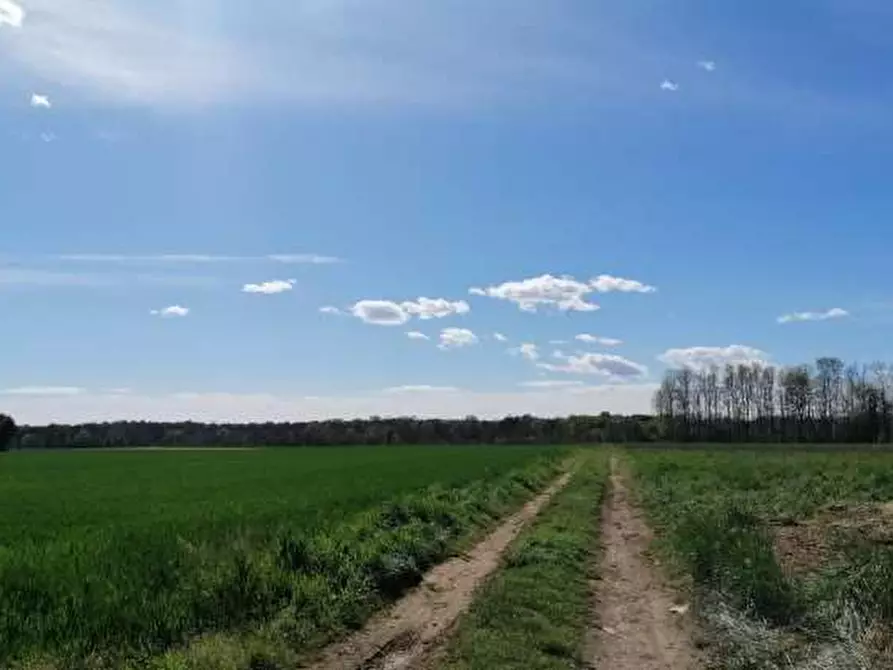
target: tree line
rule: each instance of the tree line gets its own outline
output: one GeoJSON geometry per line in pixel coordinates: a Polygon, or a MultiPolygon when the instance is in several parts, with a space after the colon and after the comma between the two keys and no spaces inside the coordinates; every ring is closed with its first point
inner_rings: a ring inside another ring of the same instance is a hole
{"type": "Polygon", "coordinates": [[[659,439],[657,419],[651,416],[622,416],[603,413],[595,416],[572,416],[564,418],[539,418],[528,415],[507,417],[497,420],[484,420],[474,417],[452,420],[407,417],[325,421],[236,424],[213,424],[193,422],[157,422],[125,421],[71,425],[21,426],[9,446],[14,449],[34,449],[159,446],[300,446],[416,444],[573,444],[607,442],[647,442],[659,439]]]}
{"type": "Polygon", "coordinates": [[[738,442],[872,443],[889,443],[893,437],[893,366],[885,363],[873,363],[869,365],[846,364],[838,358],[821,357],[812,365],[781,367],[758,363],[668,370],[653,398],[655,414],[660,420],[659,435],[673,441],[738,442]]]}
{"type": "Polygon", "coordinates": [[[124,421],[70,425],[24,426],[17,428],[12,418],[0,413],[0,449],[33,449],[160,446],[275,446],[425,444],[556,444],[672,442],[755,443],[893,443],[893,366],[888,364],[848,365],[836,358],[824,357],[809,365],[781,367],[758,363],[668,370],[653,397],[654,414],[625,416],[616,414],[578,415],[561,418],[538,418],[527,414],[486,421],[470,415],[462,419],[425,419],[413,417],[242,424],[124,421]]]}

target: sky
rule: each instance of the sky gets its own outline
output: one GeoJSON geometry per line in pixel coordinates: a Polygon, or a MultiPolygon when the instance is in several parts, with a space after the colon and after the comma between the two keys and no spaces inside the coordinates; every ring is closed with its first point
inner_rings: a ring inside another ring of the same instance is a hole
{"type": "Polygon", "coordinates": [[[404,415],[456,417],[650,411],[652,393],[667,367],[760,361],[787,366],[831,354],[853,361],[893,360],[893,288],[890,284],[893,147],[893,5],[883,0],[696,1],[514,0],[309,0],[240,2],[213,0],[0,0],[0,409],[29,424],[124,419],[244,421],[404,415]]]}

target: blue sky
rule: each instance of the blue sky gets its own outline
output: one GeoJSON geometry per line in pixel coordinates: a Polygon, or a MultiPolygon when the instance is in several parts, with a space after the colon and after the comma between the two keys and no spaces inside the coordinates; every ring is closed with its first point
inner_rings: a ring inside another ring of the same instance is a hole
{"type": "Polygon", "coordinates": [[[747,3],[563,0],[428,0],[296,0],[292,2],[0,0],[0,171],[3,241],[0,251],[0,408],[29,423],[121,418],[240,420],[404,414],[439,415],[645,411],[665,365],[761,360],[789,365],[829,354],[867,362],[892,358],[893,295],[887,281],[893,200],[890,194],[893,6],[881,0],[752,1],[747,3]]]}

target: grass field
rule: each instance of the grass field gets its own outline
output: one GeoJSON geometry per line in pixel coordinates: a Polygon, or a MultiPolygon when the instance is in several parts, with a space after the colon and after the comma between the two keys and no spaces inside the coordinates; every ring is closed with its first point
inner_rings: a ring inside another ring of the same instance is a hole
{"type": "Polygon", "coordinates": [[[718,667],[734,669],[811,668],[893,668],[893,482],[893,454],[844,453],[792,454],[707,451],[649,451],[633,452],[630,457],[640,496],[662,538],[663,548],[691,588],[702,627],[718,667]]]}
{"type": "Polygon", "coordinates": [[[146,667],[231,667],[282,667],[292,662],[299,654],[360,623],[372,611],[416,582],[423,571],[549,481],[566,451],[553,448],[364,447],[210,452],[23,453],[0,456],[0,666],[54,668],[146,667]]]}

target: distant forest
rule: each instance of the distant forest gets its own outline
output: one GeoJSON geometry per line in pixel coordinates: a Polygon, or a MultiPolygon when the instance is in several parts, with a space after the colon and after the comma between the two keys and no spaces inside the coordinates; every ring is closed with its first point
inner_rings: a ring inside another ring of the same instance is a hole
{"type": "Polygon", "coordinates": [[[740,443],[890,443],[893,439],[893,366],[887,364],[847,365],[837,358],[820,358],[812,365],[777,367],[758,363],[668,370],[653,398],[653,414],[626,416],[606,413],[545,419],[527,415],[485,421],[472,416],[460,419],[379,418],[304,422],[233,424],[209,424],[193,422],[144,422],[124,421],[75,425],[24,426],[16,429],[11,418],[0,414],[0,448],[25,449],[151,446],[374,445],[395,444],[555,444],[679,442],[740,443]]]}

